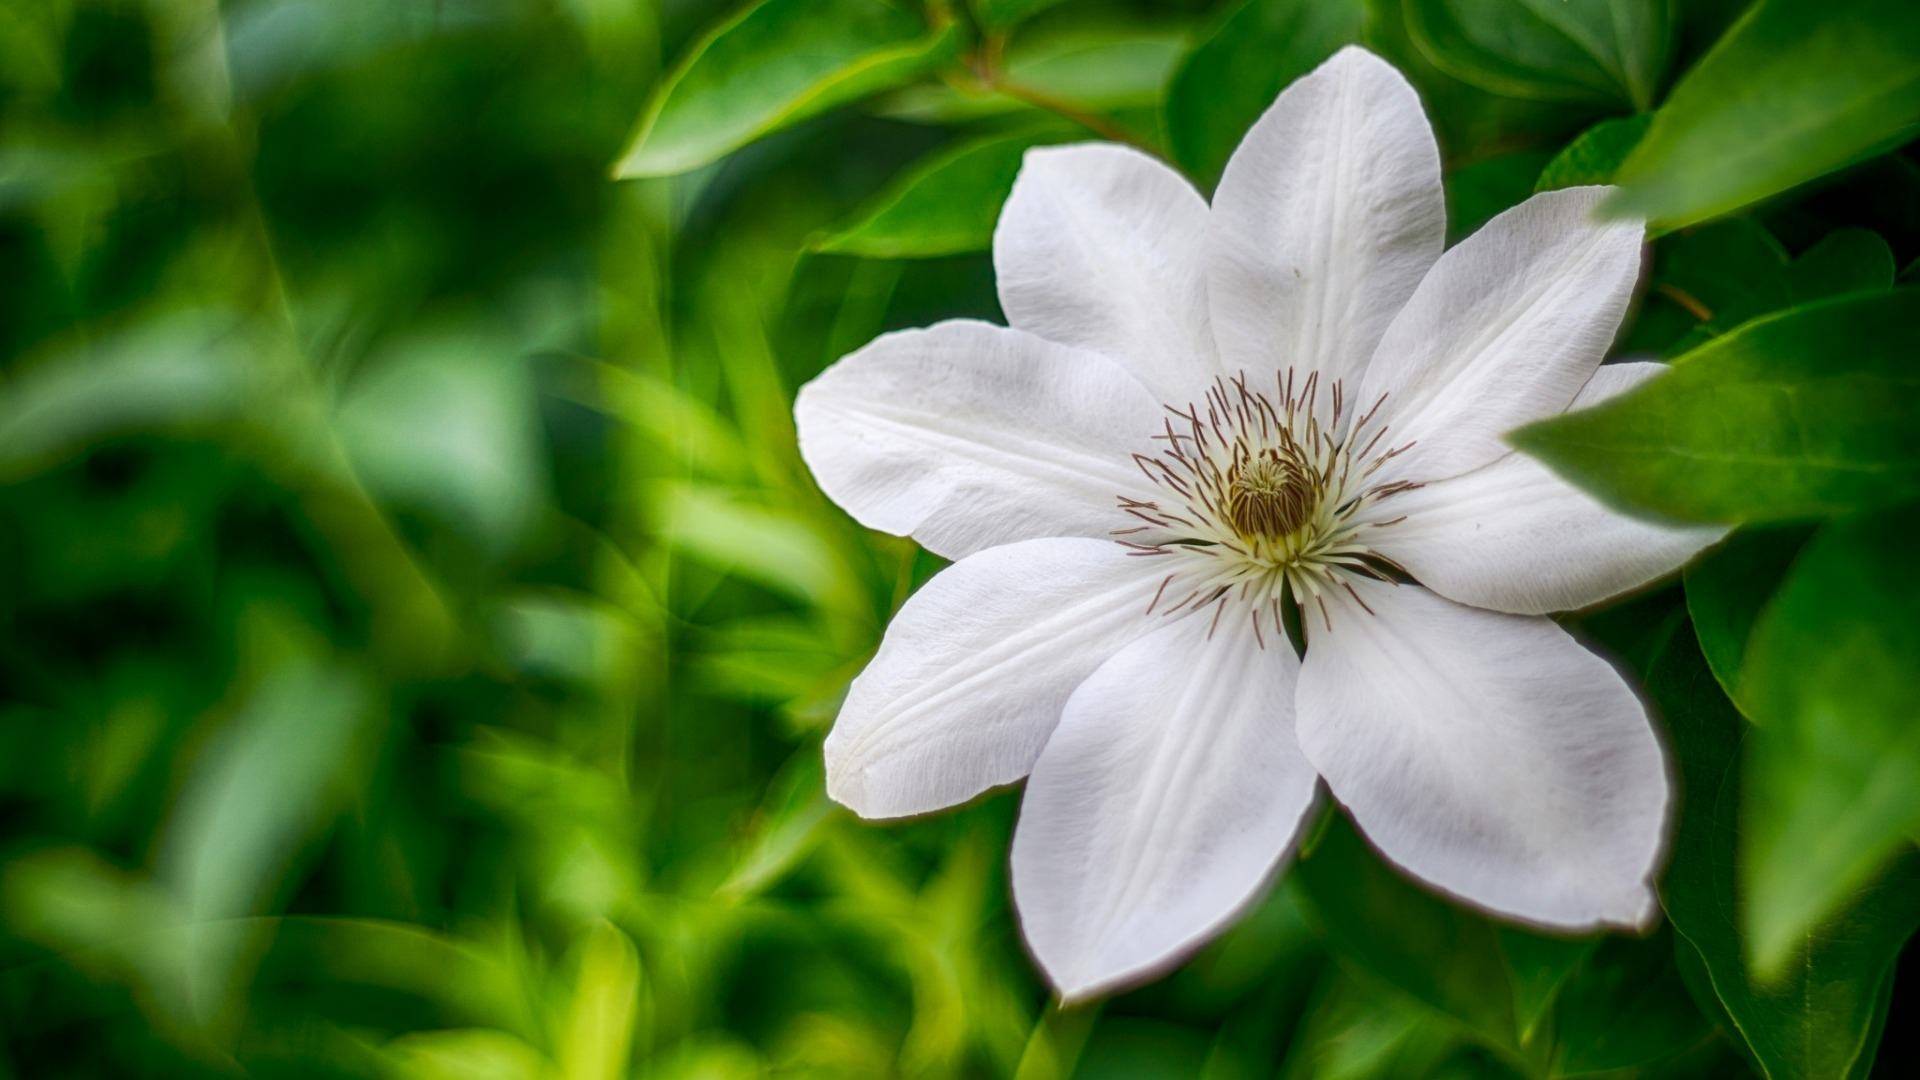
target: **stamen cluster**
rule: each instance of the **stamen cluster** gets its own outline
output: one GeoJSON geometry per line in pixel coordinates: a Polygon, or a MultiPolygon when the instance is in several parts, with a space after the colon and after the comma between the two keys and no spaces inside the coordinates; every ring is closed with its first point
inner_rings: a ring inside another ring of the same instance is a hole
{"type": "Polygon", "coordinates": [[[1120,509],[1143,524],[1115,531],[1136,555],[1173,558],[1181,562],[1163,581],[1147,611],[1168,614],[1217,604],[1216,629],[1230,603],[1245,607],[1263,647],[1262,611],[1271,616],[1274,633],[1280,633],[1282,597],[1288,589],[1302,606],[1313,604],[1329,619],[1323,593],[1341,587],[1360,600],[1343,575],[1354,572],[1389,581],[1394,564],[1369,548],[1363,530],[1400,521],[1356,522],[1359,509],[1419,485],[1403,481],[1371,484],[1380,467],[1414,444],[1387,447],[1387,425],[1379,420],[1384,394],[1360,416],[1350,416],[1343,385],[1337,379],[1325,388],[1328,409],[1321,410],[1322,382],[1316,372],[1299,381],[1291,368],[1277,373],[1271,392],[1250,385],[1245,375],[1216,379],[1200,405],[1168,406],[1158,454],[1135,453],[1134,462],[1163,497],[1148,500],[1120,497],[1120,509]],[[1170,590],[1184,595],[1164,606],[1170,590]]]}

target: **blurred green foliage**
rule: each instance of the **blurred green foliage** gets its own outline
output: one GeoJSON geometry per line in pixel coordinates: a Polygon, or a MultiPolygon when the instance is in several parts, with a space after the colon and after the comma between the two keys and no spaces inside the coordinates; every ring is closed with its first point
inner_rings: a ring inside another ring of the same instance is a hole
{"type": "Polygon", "coordinates": [[[1887,291],[1920,251],[1920,163],[1894,146],[1920,124],[1920,14],[1902,3],[1742,1],[1188,0],[772,0],[751,9],[639,0],[19,0],[0,9],[0,1075],[509,1077],[946,1075],[1250,1077],[1863,1075],[1913,1053],[1920,985],[1895,959],[1915,924],[1916,761],[1912,730],[1913,605],[1859,568],[1908,557],[1916,387],[1891,347],[1914,336],[1915,291],[1887,291]],[[1594,446],[1638,428],[1702,438],[1681,381],[1584,444],[1600,489],[1734,520],[1880,514],[1741,535],[1676,586],[1575,621],[1638,676],[1666,721],[1683,789],[1662,929],[1646,938],[1562,941],[1496,923],[1402,879],[1330,813],[1296,872],[1237,928],[1169,978],[1099,1006],[1055,1010],[1019,947],[1003,867],[1015,795],[888,827],[862,825],[824,799],[818,741],[893,609],[939,565],[909,542],[862,532],[814,490],[793,448],[792,389],[879,331],[961,314],[998,319],[985,243],[1022,145],[1090,136],[1138,141],[1210,184],[1242,129],[1287,81],[1356,38],[1409,72],[1440,131],[1455,236],[1540,187],[1624,177],[1667,223],[1626,346],[1684,360],[1707,402],[1730,400],[1712,365],[1778,361],[1771,339],[1803,342],[1801,377],[1844,406],[1797,419],[1846,454],[1869,426],[1885,483],[1849,479],[1843,505],[1792,503],[1779,481],[1680,471],[1724,502],[1647,486],[1594,446]],[[1841,346],[1878,382],[1821,382],[1841,346]],[[1814,869],[1798,857],[1831,821],[1850,826],[1814,869]],[[1865,806],[1847,770],[1893,768],[1865,806]],[[1722,92],[1763,60],[1767,86],[1722,92]]]}

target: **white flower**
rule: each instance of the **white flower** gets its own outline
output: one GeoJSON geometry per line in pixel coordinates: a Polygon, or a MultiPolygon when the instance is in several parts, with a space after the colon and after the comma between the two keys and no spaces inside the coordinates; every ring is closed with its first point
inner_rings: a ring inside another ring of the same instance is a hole
{"type": "Polygon", "coordinates": [[[1721,531],[1667,528],[1617,515],[1503,444],[1513,427],[1621,392],[1660,370],[1655,363],[1598,366],[1626,310],[1641,262],[1641,226],[1595,219],[1601,187],[1540,193],[1445,253],[1438,150],[1413,88],[1375,55],[1350,47],[1286,90],[1237,148],[1211,206],[1174,171],[1133,149],[1097,144],[1032,150],[1001,216],[992,253],[1009,328],[963,320],[885,336],[837,363],[802,390],[796,409],[802,452],[824,490],[861,522],[958,560],[903,605],[825,742],[830,795],[870,819],[925,813],[1028,776],[1011,858],[1016,904],[1032,951],[1064,998],[1082,998],[1161,971],[1231,922],[1285,862],[1322,780],[1382,853],[1408,872],[1465,901],[1529,923],[1572,929],[1648,924],[1669,799],[1663,750],[1643,706],[1617,672],[1543,614],[1590,605],[1674,570],[1721,531]],[[1281,625],[1285,590],[1301,604],[1303,661],[1281,625]]]}

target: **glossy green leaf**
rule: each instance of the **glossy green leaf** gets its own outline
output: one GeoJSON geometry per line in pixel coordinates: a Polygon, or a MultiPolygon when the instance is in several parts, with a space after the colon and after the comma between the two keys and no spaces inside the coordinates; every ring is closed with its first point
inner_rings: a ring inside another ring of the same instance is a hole
{"type": "Polygon", "coordinates": [[[1904,290],[1822,302],[1756,321],[1680,357],[1671,371],[1610,403],[1525,427],[1512,436],[1515,444],[1615,505],[1682,520],[1731,522],[1787,520],[1836,514],[1920,496],[1920,367],[1920,294],[1904,290]]]}
{"type": "Polygon", "coordinates": [[[1688,567],[1684,579],[1687,605],[1702,652],[1729,697],[1750,717],[1753,711],[1740,689],[1745,656],[1755,624],[1812,531],[1803,525],[1742,529],[1688,567]]]}
{"type": "Polygon", "coordinates": [[[1644,110],[1652,105],[1672,50],[1673,16],[1668,0],[1404,0],[1407,26],[1421,49],[1438,67],[1461,80],[1501,95],[1539,100],[1622,105],[1644,110]]]}
{"type": "Polygon", "coordinates": [[[1896,266],[1891,248],[1878,234],[1860,227],[1835,230],[1796,259],[1789,270],[1789,279],[1796,303],[1804,303],[1849,293],[1891,288],[1894,282],[1896,266]]]}
{"type": "Polygon", "coordinates": [[[1759,725],[1750,745],[1747,831],[1742,852],[1750,957],[1761,974],[1775,978],[1792,960],[1804,935],[1878,874],[1892,854],[1908,849],[1920,822],[1920,723],[1916,723],[1914,680],[1920,660],[1920,562],[1913,557],[1920,531],[1920,507],[1910,506],[1828,525],[1807,546],[1753,633],[1742,683],[1759,725]]]}
{"type": "Polygon", "coordinates": [[[1184,33],[1161,26],[1095,26],[1014,38],[1003,61],[1003,79],[1020,92],[964,83],[914,86],[889,96],[880,108],[884,115],[917,122],[955,123],[1016,113],[1047,112],[1034,102],[1059,103],[1078,111],[1107,116],[1126,110],[1158,109],[1169,77],[1186,46],[1184,33]]]}
{"type": "Polygon", "coordinates": [[[699,41],[654,95],[632,141],[614,170],[622,178],[672,175],[700,167],[759,137],[846,102],[906,83],[947,58],[954,40],[951,30],[933,30],[906,8],[881,0],[764,0],[726,21],[699,41]]]}
{"type": "Polygon", "coordinates": [[[1920,134],[1920,7],[1907,0],[1760,0],[1677,85],[1657,113],[1645,138],[1620,170],[1618,180],[1625,188],[1612,207],[1645,217],[1663,228],[1698,222],[1771,196],[1920,134]]]}
{"type": "Polygon", "coordinates": [[[1209,189],[1217,180],[1231,154],[1252,125],[1288,84],[1311,70],[1343,46],[1358,39],[1365,13],[1364,0],[1248,0],[1232,10],[1181,60],[1167,91],[1166,118],[1169,142],[1176,160],[1193,177],[1209,189]]]}
{"type": "Polygon", "coordinates": [[[1804,937],[1793,961],[1774,982],[1759,979],[1748,965],[1746,946],[1737,930],[1741,903],[1736,850],[1739,844],[1743,738],[1749,730],[1708,668],[1677,607],[1661,620],[1636,612],[1625,635],[1646,644],[1626,649],[1615,634],[1600,634],[1619,653],[1632,656],[1667,736],[1677,774],[1679,801],[1669,866],[1661,887],[1662,901],[1675,928],[1687,941],[1705,970],[1707,986],[1730,1020],[1729,1036],[1740,1040],[1767,1076],[1778,1078],[1820,1078],[1864,1075],[1878,1044],[1897,952],[1920,922],[1920,859],[1908,858],[1851,898],[1844,912],[1804,937]]]}
{"type": "Polygon", "coordinates": [[[1028,148],[1086,136],[1077,128],[1052,125],[1043,129],[996,134],[963,141],[916,163],[840,227],[815,240],[812,245],[817,251],[877,258],[925,258],[985,250],[990,246],[994,228],[1028,148]]]}
{"type": "Polygon", "coordinates": [[[1555,190],[1570,187],[1611,183],[1619,167],[1644,135],[1650,122],[1650,116],[1642,115],[1601,121],[1583,132],[1555,156],[1541,171],[1535,185],[1535,191],[1555,190]]]}

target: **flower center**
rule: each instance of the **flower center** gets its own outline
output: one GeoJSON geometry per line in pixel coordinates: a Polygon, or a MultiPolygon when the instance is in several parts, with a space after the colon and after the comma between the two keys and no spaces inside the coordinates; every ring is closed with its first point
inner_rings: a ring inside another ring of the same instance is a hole
{"type": "Polygon", "coordinates": [[[1393,521],[1358,520],[1361,509],[1417,485],[1408,482],[1372,483],[1377,469],[1412,445],[1387,448],[1386,425],[1377,419],[1385,395],[1360,416],[1350,416],[1341,382],[1323,389],[1317,374],[1298,382],[1291,370],[1278,373],[1272,391],[1256,389],[1242,376],[1214,381],[1200,406],[1168,407],[1157,454],[1135,454],[1134,461],[1161,496],[1151,500],[1120,497],[1119,508],[1135,522],[1114,534],[1137,555],[1169,558],[1171,570],[1149,608],[1168,614],[1217,604],[1216,625],[1230,603],[1248,608],[1256,635],[1267,612],[1279,634],[1281,596],[1289,590],[1303,607],[1316,604],[1326,617],[1325,591],[1350,587],[1345,575],[1361,574],[1386,580],[1394,565],[1369,547],[1366,531],[1393,521]]]}
{"type": "Polygon", "coordinates": [[[1306,469],[1297,448],[1289,446],[1284,450],[1268,448],[1249,460],[1234,463],[1229,469],[1223,506],[1223,517],[1244,537],[1257,537],[1275,540],[1300,530],[1311,516],[1320,493],[1306,469]]]}

